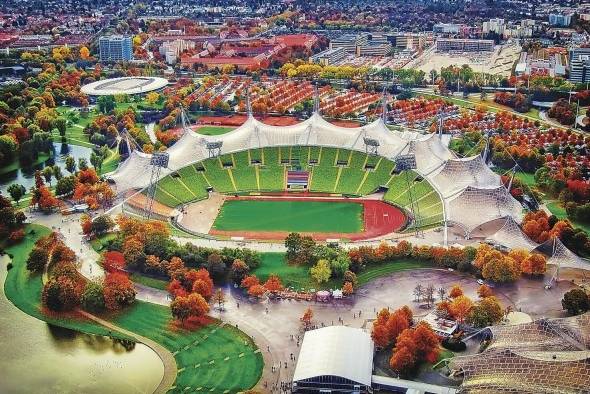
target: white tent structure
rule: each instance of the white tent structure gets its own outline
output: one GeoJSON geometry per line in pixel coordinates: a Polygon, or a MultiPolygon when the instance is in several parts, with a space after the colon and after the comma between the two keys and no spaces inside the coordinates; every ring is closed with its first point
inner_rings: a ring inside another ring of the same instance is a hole
{"type": "Polygon", "coordinates": [[[472,186],[468,186],[460,192],[445,200],[447,219],[463,227],[467,237],[475,229],[482,224],[487,222],[505,217],[511,217],[520,220],[522,219],[522,207],[520,203],[514,199],[503,185],[486,188],[472,186]]]}
{"type": "Polygon", "coordinates": [[[464,158],[455,158],[447,160],[440,168],[433,172],[431,176],[432,181],[445,197],[451,196],[469,186],[488,188],[501,186],[501,180],[500,176],[492,171],[484,162],[480,155],[464,158]]]}
{"type": "Polygon", "coordinates": [[[343,326],[330,326],[306,332],[304,336],[293,378],[293,392],[311,390],[316,393],[325,390],[333,390],[345,392],[367,392],[371,386],[373,362],[373,342],[370,335],[362,329],[343,326]]]}
{"type": "MultiPolygon", "coordinates": [[[[443,202],[443,222],[452,221],[465,228],[467,237],[474,228],[488,221],[505,217],[521,218],[521,206],[501,184],[500,177],[490,170],[480,156],[457,159],[437,134],[424,135],[411,131],[399,132],[390,130],[381,118],[362,127],[348,128],[338,126],[326,121],[316,110],[310,118],[291,126],[271,126],[258,121],[250,114],[244,124],[229,133],[217,136],[200,135],[186,127],[183,136],[166,151],[169,155],[169,167],[162,172],[163,176],[210,157],[210,148],[213,143],[219,148],[216,154],[226,154],[251,149],[269,147],[305,145],[341,148],[365,152],[376,146],[378,155],[394,160],[399,155],[414,154],[416,159],[416,172],[430,183],[443,202]]],[[[111,177],[116,182],[118,194],[130,189],[144,189],[150,182],[149,160],[150,155],[134,152],[119,167],[111,177]]]]}

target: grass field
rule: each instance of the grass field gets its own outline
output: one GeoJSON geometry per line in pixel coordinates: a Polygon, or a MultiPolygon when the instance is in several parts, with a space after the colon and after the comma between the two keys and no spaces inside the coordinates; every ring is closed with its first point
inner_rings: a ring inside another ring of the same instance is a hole
{"type": "Polygon", "coordinates": [[[554,215],[559,219],[565,219],[570,220],[574,228],[579,228],[583,230],[590,235],[590,225],[572,220],[568,218],[567,213],[564,207],[557,201],[550,201],[546,205],[550,212],[554,215]]]}
{"type": "Polygon", "coordinates": [[[195,130],[199,134],[207,135],[211,136],[224,134],[229,132],[235,129],[234,127],[220,126],[202,126],[195,130]]]}
{"type": "Polygon", "coordinates": [[[163,306],[137,301],[133,306],[127,309],[119,316],[111,320],[119,326],[149,338],[161,344],[173,353],[177,363],[178,373],[173,392],[194,392],[199,391],[220,393],[229,392],[233,393],[246,390],[254,386],[262,374],[263,358],[256,346],[248,336],[231,326],[220,326],[219,320],[203,327],[192,330],[173,328],[169,308],[163,306]]]}
{"type": "Polygon", "coordinates": [[[213,229],[227,231],[274,231],[356,233],[362,231],[363,223],[362,217],[363,209],[361,204],[353,202],[292,201],[280,200],[275,201],[253,200],[229,200],[224,203],[213,225],[213,229]]]}
{"type": "MultiPolygon", "coordinates": [[[[284,286],[299,289],[333,289],[342,287],[342,281],[338,278],[331,279],[327,282],[318,285],[309,275],[309,267],[300,265],[291,265],[286,262],[284,253],[261,253],[261,265],[252,272],[264,283],[271,273],[279,276],[284,286]]],[[[384,264],[367,266],[364,271],[357,275],[359,287],[373,280],[403,270],[434,267],[432,264],[412,259],[407,259],[384,264]]]]}

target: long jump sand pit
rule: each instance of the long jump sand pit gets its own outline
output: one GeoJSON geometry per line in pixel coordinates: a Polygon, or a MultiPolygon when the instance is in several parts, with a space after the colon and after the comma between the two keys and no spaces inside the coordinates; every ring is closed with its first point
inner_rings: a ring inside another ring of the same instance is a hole
{"type": "Polygon", "coordinates": [[[210,201],[205,208],[204,202],[197,203],[198,210],[187,205],[181,224],[189,230],[223,237],[243,237],[247,239],[270,240],[283,240],[291,231],[311,236],[316,240],[337,239],[360,240],[375,238],[397,231],[405,225],[406,217],[399,208],[378,200],[352,199],[329,197],[315,197],[307,195],[305,196],[252,196],[226,197],[221,200],[210,201]]]}

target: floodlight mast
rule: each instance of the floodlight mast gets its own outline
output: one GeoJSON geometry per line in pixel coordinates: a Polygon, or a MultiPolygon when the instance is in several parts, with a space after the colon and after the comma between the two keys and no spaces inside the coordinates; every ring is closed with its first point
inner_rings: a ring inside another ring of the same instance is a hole
{"type": "Polygon", "coordinates": [[[169,163],[169,154],[166,152],[154,152],[150,160],[151,174],[150,178],[150,182],[147,189],[147,198],[146,203],[144,208],[144,212],[145,218],[149,220],[151,218],[153,211],[153,204],[155,197],[156,188],[159,180],[162,168],[167,168],[169,163]]]}
{"type": "Polygon", "coordinates": [[[414,198],[411,187],[411,184],[409,176],[409,171],[417,169],[416,158],[414,154],[398,155],[395,160],[396,166],[400,171],[405,171],[405,178],[408,190],[410,201],[410,209],[412,216],[415,232],[416,237],[423,235],[421,228],[421,218],[418,205],[414,198]]]}

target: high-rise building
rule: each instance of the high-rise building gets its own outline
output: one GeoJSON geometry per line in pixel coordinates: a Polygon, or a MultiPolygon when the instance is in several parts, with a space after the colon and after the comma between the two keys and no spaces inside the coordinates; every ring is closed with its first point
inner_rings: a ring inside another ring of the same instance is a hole
{"type": "Polygon", "coordinates": [[[569,72],[569,81],[576,83],[581,83],[590,82],[590,48],[576,48],[569,51],[569,63],[570,67],[569,72]]]}
{"type": "Polygon", "coordinates": [[[99,53],[101,62],[114,62],[129,61],[133,59],[133,54],[132,41],[131,37],[118,35],[116,36],[104,36],[99,38],[99,53]]]}
{"type": "Polygon", "coordinates": [[[570,25],[572,16],[569,14],[557,14],[551,13],[549,16],[549,24],[553,26],[557,26],[566,27],[570,25]]]}

